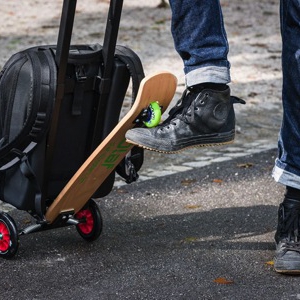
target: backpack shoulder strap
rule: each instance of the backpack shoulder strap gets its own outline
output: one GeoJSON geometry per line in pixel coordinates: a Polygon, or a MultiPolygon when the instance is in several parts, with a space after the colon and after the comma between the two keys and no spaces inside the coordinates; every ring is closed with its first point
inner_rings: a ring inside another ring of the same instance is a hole
{"type": "Polygon", "coordinates": [[[131,49],[124,46],[117,45],[116,47],[115,56],[125,63],[130,73],[132,80],[132,99],[134,103],[135,98],[136,98],[140,83],[145,76],[143,68],[142,63],[138,55],[132,50],[131,49]]]}
{"type": "MultiPolygon", "coordinates": [[[[125,63],[129,71],[130,75],[132,79],[132,105],[134,101],[135,101],[141,81],[145,76],[142,64],[140,59],[136,53],[132,50],[124,46],[117,45],[116,47],[115,56],[125,63]]],[[[144,157],[144,149],[134,146],[132,149],[119,164],[116,168],[116,172],[125,179],[126,183],[131,183],[137,180],[139,176],[138,176],[137,172],[141,167],[143,163],[144,157]]]]}

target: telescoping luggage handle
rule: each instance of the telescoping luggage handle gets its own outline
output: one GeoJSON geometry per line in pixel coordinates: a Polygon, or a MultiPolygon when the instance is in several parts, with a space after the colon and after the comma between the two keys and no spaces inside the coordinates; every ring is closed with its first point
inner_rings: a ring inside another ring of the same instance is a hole
{"type": "MultiPolygon", "coordinates": [[[[60,26],[57,44],[56,55],[56,60],[58,67],[58,84],[63,85],[65,78],[70,45],[75,14],[77,0],[64,0],[63,6],[60,26]]],[[[109,9],[108,14],[105,34],[103,44],[103,67],[104,71],[103,74],[103,78],[109,78],[111,74],[113,68],[114,56],[120,21],[123,4],[123,0],[111,0],[109,9]]]]}
{"type": "MultiPolygon", "coordinates": [[[[65,80],[72,33],[75,15],[77,0],[64,0],[61,17],[58,37],[56,49],[55,60],[58,67],[56,99],[53,110],[52,117],[48,139],[46,163],[46,169],[47,171],[52,162],[57,132],[60,108],[64,96],[65,80]]],[[[119,26],[123,4],[123,0],[111,0],[108,13],[106,29],[103,44],[103,72],[100,84],[100,94],[108,95],[110,87],[110,80],[108,80],[111,76],[113,69],[113,64],[119,26]]],[[[45,184],[42,190],[46,190],[47,180],[48,179],[44,179],[45,184]]],[[[45,178],[49,175],[46,170],[45,178]]]]}
{"type": "MultiPolygon", "coordinates": [[[[63,5],[59,31],[55,58],[58,68],[56,100],[52,116],[52,120],[48,140],[48,157],[47,161],[51,161],[51,154],[53,151],[57,129],[60,108],[63,98],[66,72],[70,46],[76,8],[77,0],[64,0],[63,5]]],[[[106,29],[103,44],[103,74],[100,85],[100,92],[108,95],[110,87],[110,79],[113,68],[114,57],[121,15],[123,4],[123,0],[111,0],[108,13],[106,29]]]]}
{"type": "MultiPolygon", "coordinates": [[[[56,55],[56,62],[58,66],[57,93],[57,97],[56,102],[62,100],[64,93],[64,84],[66,72],[68,58],[74,20],[77,0],[64,0],[57,44],[56,55]]],[[[105,34],[103,44],[103,76],[100,87],[100,91],[106,93],[109,88],[105,80],[110,77],[113,68],[114,56],[117,38],[121,15],[123,4],[123,0],[111,0],[109,9],[105,34]]]]}

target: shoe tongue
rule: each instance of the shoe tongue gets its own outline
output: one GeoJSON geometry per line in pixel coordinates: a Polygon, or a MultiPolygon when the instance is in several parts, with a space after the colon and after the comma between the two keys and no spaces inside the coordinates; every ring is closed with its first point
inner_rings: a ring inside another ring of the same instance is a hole
{"type": "Polygon", "coordinates": [[[213,83],[201,83],[196,85],[195,85],[188,88],[191,93],[199,93],[206,89],[208,89],[218,91],[223,91],[227,89],[229,87],[225,84],[213,83]]]}

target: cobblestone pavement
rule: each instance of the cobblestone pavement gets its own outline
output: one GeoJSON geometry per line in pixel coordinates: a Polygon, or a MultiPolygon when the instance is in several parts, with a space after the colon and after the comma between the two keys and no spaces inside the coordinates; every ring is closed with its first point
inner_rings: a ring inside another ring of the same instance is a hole
{"type": "MultiPolygon", "coordinates": [[[[266,150],[276,148],[277,137],[281,119],[281,80],[280,57],[281,45],[278,14],[279,8],[278,1],[221,0],[230,47],[229,59],[231,63],[232,77],[231,89],[233,94],[247,101],[247,105],[235,105],[237,121],[237,134],[236,141],[233,145],[203,149],[198,148],[171,155],[145,152],[145,162],[140,173],[140,180],[144,180],[204,166],[217,162],[266,150]]],[[[178,89],[174,101],[178,99],[184,88],[184,79],[182,69],[182,63],[174,49],[170,29],[170,9],[157,8],[160,0],[141,1],[137,0],[125,0],[119,36],[119,44],[127,45],[138,53],[143,63],[146,74],[163,69],[171,70],[179,79],[178,89]]],[[[37,45],[56,43],[61,1],[26,0],[21,3],[17,0],[11,0],[2,6],[2,25],[0,29],[0,68],[13,53],[22,49],[37,45]]],[[[82,0],[78,4],[72,43],[101,43],[106,19],[107,1],[92,0],[87,2],[82,0]]],[[[9,210],[10,206],[0,204],[0,209],[9,210]]],[[[117,177],[116,186],[120,186],[124,183],[117,177]]]]}
{"type": "MultiPolygon", "coordinates": [[[[242,157],[268,150],[276,148],[276,143],[270,143],[270,140],[264,139],[266,140],[259,140],[246,144],[236,142],[230,146],[226,146],[210,148],[189,150],[181,154],[159,154],[155,153],[151,154],[148,151],[145,155],[145,162],[139,174],[139,180],[142,181],[158,177],[167,176],[175,173],[182,172],[211,165],[211,164],[231,160],[238,157],[242,157]]],[[[121,178],[117,177],[115,184],[118,187],[126,184],[121,178]]]]}

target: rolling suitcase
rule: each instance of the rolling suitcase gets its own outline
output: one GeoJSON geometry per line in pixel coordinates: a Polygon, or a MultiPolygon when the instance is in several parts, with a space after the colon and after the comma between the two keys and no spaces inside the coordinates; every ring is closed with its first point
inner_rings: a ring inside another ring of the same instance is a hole
{"type": "MultiPolygon", "coordinates": [[[[118,122],[125,95],[131,79],[133,90],[133,102],[140,83],[144,76],[142,65],[137,55],[130,49],[116,44],[123,1],[119,0],[111,0],[109,9],[103,46],[98,44],[90,45],[70,45],[76,6],[76,0],[64,0],[57,45],[36,46],[15,54],[7,61],[0,74],[0,196],[1,200],[29,213],[35,218],[37,224],[17,232],[14,222],[8,214],[0,212],[0,236],[4,235],[1,230],[8,231],[15,247],[9,247],[0,239],[0,256],[7,258],[13,257],[17,251],[19,235],[49,228],[44,217],[48,207],[72,176],[92,152],[110,132],[118,122]]],[[[136,171],[141,167],[143,160],[143,151],[135,147],[119,165],[116,170],[128,183],[137,179],[136,171]]],[[[91,236],[79,230],[80,234],[87,240],[93,240],[100,235],[102,228],[101,217],[96,204],[91,200],[88,208],[96,218],[96,233],[91,236]]],[[[99,188],[93,197],[103,197],[110,192],[114,184],[115,172],[113,171],[99,188]]],[[[61,219],[50,226],[50,228],[68,225],[61,219]]]]}

